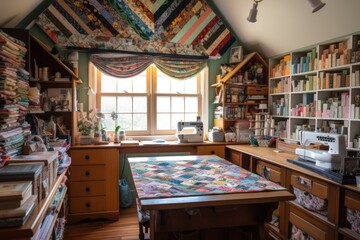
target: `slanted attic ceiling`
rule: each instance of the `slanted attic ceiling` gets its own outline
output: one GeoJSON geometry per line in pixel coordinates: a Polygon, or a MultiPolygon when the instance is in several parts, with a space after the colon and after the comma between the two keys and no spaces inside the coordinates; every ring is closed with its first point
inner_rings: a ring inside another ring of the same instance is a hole
{"type": "MultiPolygon", "coordinates": [[[[352,33],[360,31],[360,13],[359,15],[360,4],[360,0],[321,0],[326,4],[324,8],[314,14],[311,13],[311,8],[307,0],[264,0],[258,4],[258,21],[255,23],[247,23],[246,18],[254,0],[207,0],[214,12],[226,22],[232,33],[249,52],[255,51],[260,52],[262,56],[267,57],[282,54],[286,52],[308,46],[352,33]]],[[[0,27],[16,27],[19,22],[41,3],[49,3],[53,0],[0,0],[0,27]]],[[[143,0],[140,2],[148,2],[151,4],[155,1],[149,0],[143,0]]]]}
{"type": "Polygon", "coordinates": [[[235,39],[225,25],[204,0],[176,0],[172,1],[158,0],[76,0],[55,0],[38,16],[35,22],[55,43],[62,45],[69,45],[82,47],[86,46],[84,36],[92,36],[89,42],[98,41],[108,42],[113,41],[109,38],[122,39],[131,39],[133,42],[125,42],[113,49],[123,50],[125,44],[137,44],[138,40],[142,42],[141,46],[146,45],[145,41],[162,44],[172,53],[177,53],[178,46],[189,49],[192,48],[204,55],[215,56],[220,56],[224,54],[235,41],[235,39]],[[172,43],[177,45],[170,45],[165,43],[172,43]],[[175,46],[173,50],[169,48],[175,46]]]}

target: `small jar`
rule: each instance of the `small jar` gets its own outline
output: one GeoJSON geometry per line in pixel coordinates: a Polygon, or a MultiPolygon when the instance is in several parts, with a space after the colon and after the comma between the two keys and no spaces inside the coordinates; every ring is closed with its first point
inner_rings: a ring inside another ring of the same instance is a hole
{"type": "Polygon", "coordinates": [[[119,140],[121,141],[126,140],[126,134],[125,130],[120,130],[119,133],[119,140]]]}

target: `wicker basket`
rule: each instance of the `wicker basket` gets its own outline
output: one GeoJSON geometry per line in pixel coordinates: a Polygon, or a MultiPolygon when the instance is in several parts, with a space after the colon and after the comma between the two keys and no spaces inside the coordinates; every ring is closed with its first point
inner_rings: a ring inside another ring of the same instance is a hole
{"type": "Polygon", "coordinates": [[[276,140],[272,139],[257,139],[258,145],[261,147],[275,147],[276,140]]]}

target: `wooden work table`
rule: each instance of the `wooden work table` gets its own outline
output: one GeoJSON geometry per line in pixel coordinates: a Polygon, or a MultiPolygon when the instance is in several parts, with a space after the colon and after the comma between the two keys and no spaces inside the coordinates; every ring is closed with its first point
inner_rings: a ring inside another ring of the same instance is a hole
{"type": "Polygon", "coordinates": [[[266,224],[267,232],[272,239],[291,239],[294,227],[318,240],[354,239],[360,239],[360,233],[356,232],[352,227],[353,221],[346,220],[349,214],[348,210],[360,212],[360,188],[353,184],[342,185],[323,176],[294,164],[287,161],[287,159],[294,159],[298,156],[294,153],[282,152],[274,152],[275,148],[257,147],[253,147],[249,145],[234,145],[226,147],[226,159],[244,168],[262,175],[268,179],[281,185],[287,188],[290,192],[294,192],[294,188],[302,190],[304,195],[296,200],[282,203],[274,214],[279,220],[278,225],[266,224]],[[324,200],[326,204],[326,212],[322,212],[311,209],[315,205],[308,205],[312,198],[318,198],[319,200],[315,206],[324,200]],[[305,200],[306,196],[310,196],[309,201],[305,200]]]}
{"type": "MultiPolygon", "coordinates": [[[[271,221],[271,214],[280,201],[294,200],[294,196],[283,188],[277,185],[276,189],[258,190],[252,189],[253,185],[256,189],[257,184],[252,185],[250,181],[256,176],[214,155],[149,157],[129,158],[131,168],[139,198],[141,209],[150,211],[150,229],[151,239],[174,239],[174,235],[184,236],[188,239],[206,239],[238,239],[242,235],[241,239],[265,239],[264,223],[271,221]],[[239,181],[239,185],[229,192],[221,192],[222,183],[218,185],[210,180],[211,187],[202,186],[200,180],[207,170],[212,173],[220,174],[224,182],[228,178],[231,183],[235,172],[239,181]],[[187,187],[187,184],[181,184],[181,179],[185,181],[192,180],[201,184],[187,187]],[[185,166],[189,168],[193,166],[200,167],[198,175],[196,170],[178,170],[185,166]],[[159,168],[165,161],[167,165],[172,162],[170,169],[178,169],[172,172],[168,167],[159,168]],[[156,174],[167,175],[165,179],[158,178],[156,174]],[[163,195],[162,185],[169,186],[163,195]],[[180,183],[173,183],[172,177],[177,179],[180,183]],[[176,176],[179,174],[188,176],[182,178],[176,176]],[[154,184],[149,188],[145,187],[150,183],[154,184]],[[195,190],[200,185],[200,193],[195,190]],[[247,173],[252,176],[246,180],[247,173]],[[209,189],[213,189],[217,193],[212,193],[209,189]],[[188,237],[189,232],[194,235],[188,237]],[[206,170],[201,167],[206,166],[206,170]],[[155,169],[151,174],[151,169],[155,169]]],[[[270,181],[262,181],[262,184],[267,185],[270,181]]]]}
{"type": "MultiPolygon", "coordinates": [[[[119,206],[118,179],[125,168],[124,176],[130,176],[125,164],[124,158],[132,154],[147,154],[151,155],[158,154],[177,154],[184,153],[194,155],[208,155],[213,154],[225,158],[225,146],[238,143],[233,143],[219,142],[215,143],[211,142],[195,143],[178,143],[174,142],[156,143],[146,141],[133,146],[110,143],[105,145],[76,145],[71,147],[70,154],[72,160],[72,164],[70,168],[70,212],[69,221],[76,222],[88,218],[105,218],[115,220],[119,219],[119,206]]],[[[129,185],[132,186],[131,178],[128,178],[129,185]]]]}

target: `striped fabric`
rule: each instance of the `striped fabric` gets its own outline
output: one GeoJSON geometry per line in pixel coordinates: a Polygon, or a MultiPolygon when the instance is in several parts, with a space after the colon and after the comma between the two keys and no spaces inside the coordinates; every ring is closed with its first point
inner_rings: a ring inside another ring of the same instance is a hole
{"type": "Polygon", "coordinates": [[[149,66],[153,63],[163,72],[169,76],[175,78],[181,79],[185,79],[193,76],[197,74],[205,67],[207,63],[207,59],[194,59],[165,56],[138,55],[124,54],[94,54],[90,56],[90,61],[98,68],[105,73],[112,76],[120,78],[126,78],[138,75],[142,72],[149,66]]]}
{"type": "MultiPolygon", "coordinates": [[[[226,52],[235,40],[233,36],[223,23],[208,5],[205,0],[175,0],[171,1],[161,0],[89,0],[85,1],[55,0],[38,18],[36,22],[50,38],[60,45],[67,45],[79,47],[84,47],[78,42],[70,42],[74,39],[83,38],[78,36],[84,35],[95,36],[92,40],[114,37],[118,39],[127,39],[134,40],[132,43],[137,52],[145,52],[150,50],[157,53],[163,53],[162,48],[167,43],[173,43],[177,44],[177,48],[187,49],[187,53],[191,55],[199,55],[220,56],[226,52]],[[153,43],[145,45],[154,45],[154,49],[142,49],[139,42],[143,45],[142,41],[150,41],[153,43]],[[200,49],[205,49],[205,51],[199,52],[199,45],[201,45],[200,49]],[[192,52],[188,50],[193,48],[192,52]]],[[[108,44],[101,46],[102,44],[92,43],[100,48],[117,49],[117,48],[108,44]]]]}

